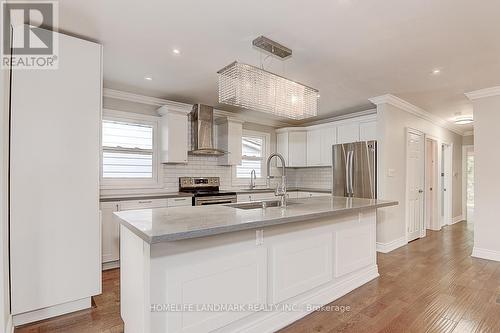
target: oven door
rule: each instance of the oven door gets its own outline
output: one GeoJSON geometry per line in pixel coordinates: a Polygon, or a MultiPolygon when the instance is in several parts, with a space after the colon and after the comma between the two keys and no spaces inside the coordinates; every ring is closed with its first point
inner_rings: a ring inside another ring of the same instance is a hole
{"type": "Polygon", "coordinates": [[[236,203],[237,201],[237,197],[235,196],[214,196],[212,197],[195,197],[195,206],[208,205],[225,204],[236,203]]]}

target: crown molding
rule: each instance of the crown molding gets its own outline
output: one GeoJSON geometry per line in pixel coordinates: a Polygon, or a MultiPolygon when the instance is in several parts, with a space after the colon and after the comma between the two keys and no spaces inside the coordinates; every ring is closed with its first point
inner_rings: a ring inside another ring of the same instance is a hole
{"type": "Polygon", "coordinates": [[[494,86],[496,87],[491,87],[466,93],[465,94],[468,99],[472,101],[477,99],[489,97],[498,96],[500,95],[500,86],[494,86]]]}
{"type": "Polygon", "coordinates": [[[391,94],[388,94],[380,96],[369,98],[370,102],[376,105],[387,104],[394,106],[400,109],[416,116],[422,119],[429,121],[434,124],[441,127],[449,130],[455,133],[463,136],[464,131],[459,127],[444,119],[430,113],[406,101],[391,94]]]}
{"type": "Polygon", "coordinates": [[[368,118],[373,117],[371,118],[376,117],[377,111],[376,109],[371,108],[371,109],[355,112],[342,115],[338,116],[334,116],[314,121],[300,124],[300,126],[306,127],[313,126],[317,126],[327,124],[333,122],[335,122],[347,120],[347,121],[354,118],[362,118],[364,117],[368,118]]]}
{"type": "Polygon", "coordinates": [[[474,135],[474,131],[464,131],[463,134],[463,136],[472,136],[474,135]]]}

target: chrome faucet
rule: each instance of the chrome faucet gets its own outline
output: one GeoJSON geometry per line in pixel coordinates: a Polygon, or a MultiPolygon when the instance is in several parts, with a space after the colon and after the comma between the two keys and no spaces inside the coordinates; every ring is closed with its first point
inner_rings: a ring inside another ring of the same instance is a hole
{"type": "Polygon", "coordinates": [[[255,169],[252,169],[250,177],[250,189],[254,189],[256,185],[255,183],[256,181],[256,173],[255,169]]]}
{"type": "Polygon", "coordinates": [[[281,207],[286,207],[287,188],[286,187],[286,169],[285,161],[282,155],[277,153],[273,153],[268,157],[267,162],[267,187],[271,186],[270,185],[270,179],[275,178],[275,177],[270,175],[270,163],[273,157],[277,157],[281,162],[282,166],[282,170],[281,183],[277,183],[275,191],[275,196],[279,196],[281,201],[281,207]]]}

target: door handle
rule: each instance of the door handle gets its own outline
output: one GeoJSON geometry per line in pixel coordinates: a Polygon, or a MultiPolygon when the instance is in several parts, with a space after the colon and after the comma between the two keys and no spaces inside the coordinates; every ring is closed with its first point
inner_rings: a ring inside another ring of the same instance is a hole
{"type": "Polygon", "coordinates": [[[423,193],[423,190],[421,189],[417,191],[419,192],[417,193],[423,193]]]}

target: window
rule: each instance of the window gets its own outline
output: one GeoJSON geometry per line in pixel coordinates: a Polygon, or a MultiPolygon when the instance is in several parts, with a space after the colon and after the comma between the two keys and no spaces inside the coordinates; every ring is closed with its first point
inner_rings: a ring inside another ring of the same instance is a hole
{"type": "Polygon", "coordinates": [[[149,117],[135,114],[128,115],[124,113],[112,113],[110,116],[109,111],[104,117],[102,124],[102,153],[101,182],[104,187],[120,188],[135,187],[154,187],[159,184],[158,179],[157,157],[155,144],[157,141],[155,137],[158,126],[156,120],[149,117]]]}
{"type": "Polygon", "coordinates": [[[257,179],[259,184],[264,184],[266,176],[266,162],[268,147],[270,139],[270,134],[244,130],[242,138],[242,163],[234,168],[233,177],[233,183],[245,184],[249,182],[251,171],[255,170],[257,179]]]}

